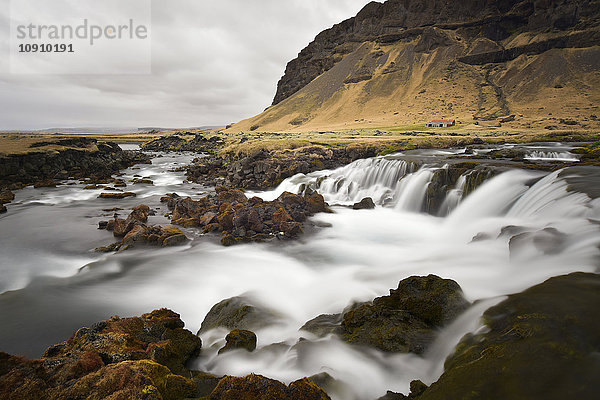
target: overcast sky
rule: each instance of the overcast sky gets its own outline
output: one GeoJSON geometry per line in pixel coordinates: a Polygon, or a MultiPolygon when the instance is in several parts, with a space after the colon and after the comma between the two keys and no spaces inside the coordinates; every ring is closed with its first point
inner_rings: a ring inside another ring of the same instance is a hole
{"type": "MultiPolygon", "coordinates": [[[[271,104],[279,78],[283,75],[286,63],[292,59],[321,31],[356,14],[369,0],[173,0],[165,1],[153,0],[152,5],[152,75],[32,75],[10,74],[4,53],[0,59],[0,130],[17,129],[40,129],[52,127],[140,127],[144,126],[183,127],[224,124],[255,115],[271,104]]],[[[2,32],[1,50],[7,54],[10,19],[8,0],[1,0],[0,21],[2,32]]]]}

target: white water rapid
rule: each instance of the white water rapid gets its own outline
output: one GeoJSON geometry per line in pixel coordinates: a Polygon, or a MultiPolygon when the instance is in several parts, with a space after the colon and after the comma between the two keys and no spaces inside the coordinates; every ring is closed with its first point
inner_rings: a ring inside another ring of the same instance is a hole
{"type": "Polygon", "coordinates": [[[571,153],[567,152],[560,152],[552,151],[554,152],[540,151],[533,151],[527,155],[524,159],[531,160],[542,160],[555,161],[576,162],[580,160],[577,157],[571,153]]]}
{"type": "Polygon", "coordinates": [[[115,315],[134,316],[164,306],[179,312],[189,330],[196,332],[209,309],[224,298],[245,295],[265,305],[281,316],[280,324],[257,329],[258,347],[255,352],[234,351],[217,356],[217,351],[224,343],[225,329],[202,333],[203,351],[193,366],[211,373],[241,375],[256,373],[287,382],[326,371],[339,382],[329,392],[334,400],[373,400],[390,390],[407,394],[410,381],[418,378],[429,384],[443,372],[443,362],[463,335],[481,328],[480,314],[508,294],[519,292],[550,277],[575,271],[596,271],[600,254],[600,201],[571,190],[561,171],[550,174],[513,169],[496,175],[464,198],[468,172],[449,188],[439,217],[420,212],[434,174],[445,167],[443,161],[420,166],[400,156],[361,160],[342,168],[291,177],[273,191],[247,194],[272,199],[284,191],[297,192],[308,187],[318,190],[333,207],[334,214],[318,214],[310,220],[320,226],[296,241],[246,244],[226,248],[190,229],[186,233],[195,240],[185,247],[165,249],[136,249],[117,254],[99,255],[89,250],[113,241],[108,232],[95,230],[98,221],[112,214],[100,210],[115,207],[127,208],[144,203],[158,210],[149,223],[165,223],[166,208],[159,203],[159,197],[170,191],[199,198],[206,189],[184,182],[183,172],[173,172],[173,167],[190,160],[191,155],[171,155],[155,159],[153,163],[125,171],[126,179],[137,175],[152,178],[156,184],[130,186],[139,196],[119,202],[97,199],[97,192],[83,191],[81,184],[50,189],[27,188],[19,192],[8,214],[0,216],[0,290],[0,313],[4,319],[0,331],[0,350],[39,357],[44,348],[67,338],[78,328],[115,315]],[[317,338],[299,328],[317,315],[338,313],[354,301],[367,301],[386,294],[407,276],[434,274],[457,281],[470,301],[481,300],[443,330],[423,357],[410,354],[390,354],[351,346],[334,337],[317,338]],[[353,210],[345,206],[370,195],[378,206],[373,210],[353,210]]]}

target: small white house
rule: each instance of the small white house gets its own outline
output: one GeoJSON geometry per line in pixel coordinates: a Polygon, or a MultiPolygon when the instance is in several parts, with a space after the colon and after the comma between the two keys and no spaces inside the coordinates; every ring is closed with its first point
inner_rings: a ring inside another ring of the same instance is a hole
{"type": "Polygon", "coordinates": [[[444,127],[455,126],[455,120],[433,120],[427,123],[426,122],[426,127],[444,127]]]}

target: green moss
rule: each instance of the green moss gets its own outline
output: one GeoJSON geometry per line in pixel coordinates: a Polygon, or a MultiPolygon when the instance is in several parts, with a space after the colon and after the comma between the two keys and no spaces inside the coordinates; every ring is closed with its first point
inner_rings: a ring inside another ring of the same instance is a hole
{"type": "Polygon", "coordinates": [[[465,336],[457,346],[454,354],[445,362],[445,372],[439,380],[426,390],[419,400],[453,399],[546,399],[595,398],[598,389],[597,378],[600,374],[600,367],[595,356],[600,350],[598,335],[600,324],[596,314],[600,301],[600,275],[594,274],[575,273],[567,276],[556,277],[518,294],[513,295],[503,302],[485,312],[484,320],[490,331],[482,334],[465,336]]]}

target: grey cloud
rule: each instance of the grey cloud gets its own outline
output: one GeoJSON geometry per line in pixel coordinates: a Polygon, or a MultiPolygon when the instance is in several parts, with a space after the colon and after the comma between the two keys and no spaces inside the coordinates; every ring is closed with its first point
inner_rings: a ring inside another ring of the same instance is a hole
{"type": "MultiPolygon", "coordinates": [[[[322,30],[356,14],[369,0],[180,0],[162,1],[154,0],[152,4],[152,74],[127,76],[111,75],[49,75],[27,76],[0,74],[0,129],[36,129],[54,126],[160,126],[177,127],[224,124],[245,118],[260,112],[269,105],[276,90],[276,83],[283,73],[286,64],[322,30]]],[[[0,23],[6,24],[6,7],[0,7],[0,23]]],[[[5,37],[0,46],[7,46],[5,37]]],[[[128,63],[126,57],[119,62],[128,63]]]]}

